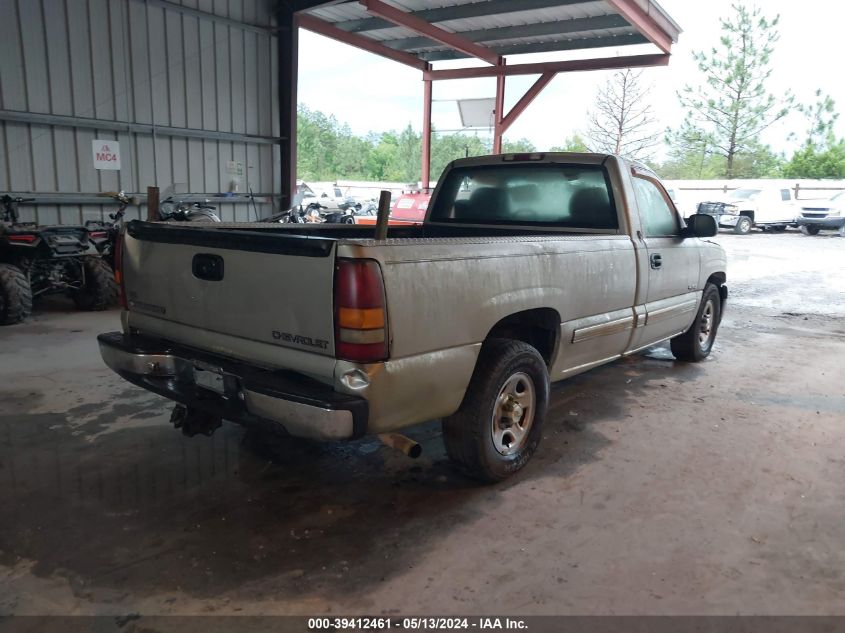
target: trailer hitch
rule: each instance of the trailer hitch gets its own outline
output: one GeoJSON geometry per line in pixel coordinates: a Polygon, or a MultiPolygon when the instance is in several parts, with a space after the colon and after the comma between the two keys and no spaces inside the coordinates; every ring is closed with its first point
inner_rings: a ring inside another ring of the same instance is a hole
{"type": "Polygon", "coordinates": [[[199,434],[207,436],[211,436],[216,430],[222,426],[222,418],[207,413],[197,409],[180,404],[176,404],[171,414],[170,420],[174,428],[181,429],[183,434],[188,437],[192,437],[199,434]]]}

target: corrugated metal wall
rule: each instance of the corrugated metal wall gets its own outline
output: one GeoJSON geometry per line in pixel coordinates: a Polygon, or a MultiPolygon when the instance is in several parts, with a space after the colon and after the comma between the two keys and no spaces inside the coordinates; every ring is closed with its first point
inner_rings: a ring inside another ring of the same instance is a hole
{"type": "MultiPolygon", "coordinates": [[[[238,190],[266,194],[279,193],[278,147],[272,140],[279,135],[277,99],[276,39],[271,33],[270,0],[0,0],[0,24],[4,25],[0,49],[0,192],[29,192],[59,200],[69,194],[92,196],[107,189],[145,194],[147,185],[187,184],[187,190],[209,196],[230,190],[229,161],[241,161],[245,170],[238,190]],[[112,122],[195,129],[192,137],[174,135],[174,131],[128,131],[93,129],[97,121],[76,125],[28,122],[27,113],[76,117],[112,122]],[[120,141],[121,171],[95,170],[91,147],[94,139],[120,141]]],[[[44,223],[75,223],[100,217],[109,208],[93,204],[40,204],[21,208],[22,217],[44,223]]],[[[227,203],[217,206],[224,220],[247,220],[252,215],[251,204],[227,203]]],[[[259,212],[271,210],[270,203],[259,203],[259,212]]],[[[136,206],[129,215],[137,217],[141,212],[136,206]]]]}

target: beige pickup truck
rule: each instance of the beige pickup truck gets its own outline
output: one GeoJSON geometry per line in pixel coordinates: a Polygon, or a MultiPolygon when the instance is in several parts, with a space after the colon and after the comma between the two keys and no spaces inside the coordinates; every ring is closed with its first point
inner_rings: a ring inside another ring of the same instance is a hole
{"type": "Polygon", "coordinates": [[[646,168],[609,155],[550,153],[485,156],[454,161],[442,174],[422,225],[391,228],[387,240],[374,240],[371,226],[250,224],[178,225],[132,221],[126,226],[118,267],[123,299],[122,332],[99,335],[102,356],[108,366],[129,381],[178,402],[173,421],[187,433],[210,433],[224,420],[285,430],[290,435],[322,440],[349,440],[368,434],[386,434],[425,421],[441,418],[447,454],[471,475],[495,482],[520,469],[539,446],[551,384],[668,339],[678,360],[700,361],[710,354],[727,296],[725,254],[719,245],[702,239],[716,234],[712,216],[694,215],[684,221],[655,175],[646,168]]]}

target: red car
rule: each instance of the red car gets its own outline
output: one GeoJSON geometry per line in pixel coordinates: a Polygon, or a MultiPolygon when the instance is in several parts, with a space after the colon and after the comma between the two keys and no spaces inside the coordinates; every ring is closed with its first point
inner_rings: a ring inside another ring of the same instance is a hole
{"type": "MultiPolygon", "coordinates": [[[[425,216],[428,204],[431,197],[431,193],[416,192],[410,193],[402,193],[392,202],[389,221],[389,225],[412,225],[422,223],[425,216]]],[[[376,225],[376,216],[359,216],[355,218],[357,224],[372,225],[376,225]]]]}

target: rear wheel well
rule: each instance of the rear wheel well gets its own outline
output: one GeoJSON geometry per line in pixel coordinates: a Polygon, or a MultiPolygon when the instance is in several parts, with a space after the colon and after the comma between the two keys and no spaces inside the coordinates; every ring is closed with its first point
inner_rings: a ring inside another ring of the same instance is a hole
{"type": "Polygon", "coordinates": [[[516,313],[503,318],[492,327],[485,340],[496,339],[509,339],[522,341],[534,347],[540,354],[549,367],[557,349],[561,322],[559,314],[556,310],[549,308],[539,308],[516,313]]]}

